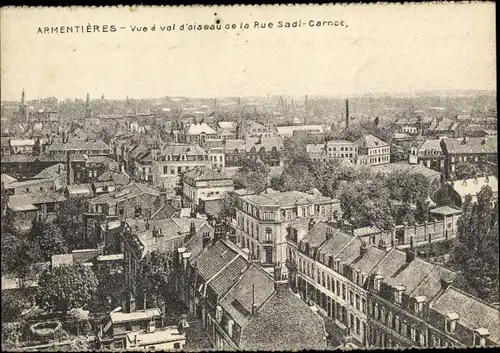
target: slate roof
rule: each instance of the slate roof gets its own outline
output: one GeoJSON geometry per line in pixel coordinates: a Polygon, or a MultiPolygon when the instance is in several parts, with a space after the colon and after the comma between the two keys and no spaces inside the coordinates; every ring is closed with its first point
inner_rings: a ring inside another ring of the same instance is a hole
{"type": "Polygon", "coordinates": [[[490,136],[485,138],[485,142],[483,145],[483,138],[467,138],[465,143],[463,143],[463,139],[443,139],[445,145],[446,151],[450,154],[497,154],[497,136],[490,136]]]}
{"type": "Polygon", "coordinates": [[[210,279],[226,266],[234,257],[239,256],[239,253],[235,250],[231,249],[224,241],[219,241],[213,245],[191,262],[196,266],[196,270],[201,276],[206,282],[210,279]]]}
{"type": "Polygon", "coordinates": [[[48,147],[47,151],[56,151],[79,150],[97,150],[108,149],[110,148],[105,142],[100,140],[94,141],[87,141],[71,140],[66,143],[55,143],[48,147]]]}
{"type": "Polygon", "coordinates": [[[272,350],[293,351],[306,349],[313,350],[319,350],[326,349],[326,333],[323,319],[315,312],[303,301],[294,295],[290,290],[280,292],[275,292],[267,302],[258,310],[258,314],[242,329],[240,344],[240,349],[249,350],[272,351],[272,350]]]}
{"type": "Polygon", "coordinates": [[[184,173],[183,177],[192,179],[195,181],[202,181],[219,180],[230,179],[230,178],[224,175],[205,166],[199,166],[185,173],[184,173]]]}
{"type": "Polygon", "coordinates": [[[298,205],[302,205],[322,203],[337,202],[338,200],[328,198],[328,197],[313,195],[297,191],[287,191],[289,192],[269,193],[267,194],[263,193],[255,195],[248,195],[242,196],[242,199],[250,201],[260,205],[264,205],[284,207],[292,207],[298,205]]]}
{"type": "Polygon", "coordinates": [[[214,292],[220,296],[224,294],[235,284],[236,280],[240,277],[241,273],[247,269],[248,265],[248,260],[241,256],[238,256],[231,262],[214,278],[210,281],[208,285],[214,292]]]}
{"type": "Polygon", "coordinates": [[[217,134],[217,132],[207,124],[203,122],[201,123],[194,123],[190,125],[186,133],[188,135],[198,135],[203,133],[208,134],[217,134]]]}
{"type": "Polygon", "coordinates": [[[481,328],[487,328],[490,334],[489,339],[496,343],[500,343],[500,314],[499,310],[484,302],[450,285],[434,302],[430,304],[430,309],[435,311],[443,315],[454,313],[459,314],[458,323],[463,326],[471,330],[475,330],[481,328]]]}
{"type": "Polygon", "coordinates": [[[46,168],[32,178],[39,179],[55,179],[66,175],[66,165],[63,163],[58,163],[58,164],[50,166],[46,168]]]}
{"type": "Polygon", "coordinates": [[[115,204],[124,200],[136,197],[144,193],[152,195],[159,196],[161,191],[150,187],[144,184],[133,183],[123,187],[118,191],[101,195],[88,200],[89,204],[115,204]]]}
{"type": "Polygon", "coordinates": [[[491,187],[493,194],[498,194],[498,179],[494,176],[490,176],[488,177],[480,177],[476,179],[472,178],[471,179],[459,180],[454,181],[452,186],[455,191],[464,199],[467,195],[475,196],[479,193],[483,186],[487,186],[491,187]]]}
{"type": "Polygon", "coordinates": [[[364,136],[360,138],[353,143],[357,144],[359,147],[368,148],[374,148],[385,147],[389,146],[387,143],[374,136],[369,134],[364,136]]]}
{"type": "MultiPolygon", "coordinates": [[[[319,254],[326,254],[334,256],[349,244],[353,239],[353,237],[341,231],[338,232],[328,241],[319,249],[319,254]]],[[[327,263],[324,265],[328,265],[327,263]]]]}
{"type": "Polygon", "coordinates": [[[301,242],[307,242],[310,247],[318,247],[325,242],[327,238],[326,235],[327,231],[331,230],[334,234],[340,230],[338,229],[334,229],[329,226],[323,222],[318,222],[304,237],[301,242]]]}
{"type": "Polygon", "coordinates": [[[5,173],[2,173],[0,177],[1,178],[1,182],[6,186],[11,183],[17,181],[17,179],[5,173]]]}
{"type": "Polygon", "coordinates": [[[252,304],[254,301],[258,309],[274,292],[274,282],[272,276],[253,263],[241,276],[237,283],[230,289],[220,302],[221,307],[225,310],[240,327],[244,327],[252,318],[252,304]]]}
{"type": "Polygon", "coordinates": [[[418,152],[423,152],[428,150],[431,151],[442,151],[440,143],[441,141],[441,139],[426,139],[418,148],[418,152]]]}
{"type": "Polygon", "coordinates": [[[366,227],[358,228],[354,230],[354,236],[358,237],[367,235],[380,233],[382,231],[377,227],[374,226],[370,227],[366,227]]]}
{"type": "Polygon", "coordinates": [[[191,144],[164,144],[162,152],[163,150],[162,155],[184,155],[182,154],[189,155],[204,155],[207,153],[204,149],[197,145],[191,144]]]}

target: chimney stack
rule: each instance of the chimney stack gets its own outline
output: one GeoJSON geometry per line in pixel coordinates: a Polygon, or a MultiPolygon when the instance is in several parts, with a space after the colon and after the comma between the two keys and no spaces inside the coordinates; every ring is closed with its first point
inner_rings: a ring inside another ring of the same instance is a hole
{"type": "Polygon", "coordinates": [[[367,245],[365,241],[362,241],[360,245],[360,257],[362,257],[366,254],[368,249],[367,245]]]}
{"type": "Polygon", "coordinates": [[[345,102],[345,106],[346,122],[346,128],[350,127],[349,126],[349,102],[347,99],[345,102]]]}
{"type": "Polygon", "coordinates": [[[312,217],[309,221],[308,226],[308,230],[311,231],[314,227],[315,223],[313,218],[312,217]]]}

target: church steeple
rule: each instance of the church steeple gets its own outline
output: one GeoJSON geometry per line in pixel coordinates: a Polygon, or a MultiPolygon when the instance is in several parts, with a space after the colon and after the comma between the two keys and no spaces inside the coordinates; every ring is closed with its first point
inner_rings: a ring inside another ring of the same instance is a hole
{"type": "Polygon", "coordinates": [[[87,94],[85,108],[85,114],[84,118],[87,119],[87,118],[91,118],[92,114],[90,103],[90,97],[88,92],[87,94]]]}
{"type": "Polygon", "coordinates": [[[19,107],[19,114],[21,119],[28,119],[28,109],[26,103],[25,96],[25,92],[23,87],[21,98],[21,101],[19,107]]]}

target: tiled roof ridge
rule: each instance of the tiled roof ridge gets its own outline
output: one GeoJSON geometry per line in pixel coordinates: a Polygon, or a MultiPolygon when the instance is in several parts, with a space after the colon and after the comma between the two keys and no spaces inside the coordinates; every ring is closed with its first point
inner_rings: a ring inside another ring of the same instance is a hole
{"type": "Polygon", "coordinates": [[[454,290],[467,297],[474,300],[491,308],[497,311],[500,311],[500,309],[496,307],[491,303],[489,303],[459,288],[452,285],[451,285],[446,288],[446,289],[442,294],[449,290],[454,290]]]}
{"type": "Polygon", "coordinates": [[[236,253],[236,256],[235,256],[225,265],[216,273],[210,278],[206,281],[205,286],[205,290],[210,283],[213,279],[214,279],[222,272],[231,264],[237,259],[240,257],[243,257],[238,253],[236,253]]]}

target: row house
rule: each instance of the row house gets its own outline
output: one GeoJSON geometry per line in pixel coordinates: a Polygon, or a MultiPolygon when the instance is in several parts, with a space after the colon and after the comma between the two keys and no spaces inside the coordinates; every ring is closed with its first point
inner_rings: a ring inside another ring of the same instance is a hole
{"type": "Polygon", "coordinates": [[[290,277],[296,277],[291,283],[296,283],[302,298],[309,303],[318,306],[318,311],[338,327],[346,330],[346,334],[354,339],[357,345],[382,348],[469,346],[485,346],[498,344],[499,332],[498,309],[450,285],[461,282],[459,274],[435,264],[427,262],[415,256],[414,242],[410,239],[410,247],[404,252],[395,247],[387,248],[373,246],[355,236],[355,231],[351,234],[334,226],[321,222],[311,226],[311,230],[305,236],[299,237],[294,229],[290,227],[288,236],[290,277]]]}
{"type": "Polygon", "coordinates": [[[306,151],[310,157],[314,161],[325,161],[335,159],[348,159],[352,163],[356,163],[358,156],[358,146],[352,142],[348,141],[334,140],[336,141],[329,141],[324,144],[310,144],[306,145],[306,151]]]}
{"type": "Polygon", "coordinates": [[[28,193],[23,193],[10,196],[7,202],[7,214],[11,214],[14,227],[22,231],[29,230],[34,220],[52,220],[55,216],[59,208],[61,203],[65,201],[66,197],[60,193],[51,189],[47,189],[42,191],[38,190],[31,191],[28,193]]]}
{"type": "Polygon", "coordinates": [[[267,138],[276,136],[276,128],[269,124],[264,125],[259,123],[255,121],[251,121],[242,124],[241,134],[241,138],[267,138]]]}
{"type": "Polygon", "coordinates": [[[201,166],[211,167],[211,163],[205,150],[199,146],[194,144],[165,144],[158,153],[153,155],[152,169],[153,177],[153,184],[157,187],[172,189],[178,187],[180,184],[182,174],[195,168],[201,166]]]}
{"type": "Polygon", "coordinates": [[[91,155],[102,155],[106,156],[112,154],[111,148],[105,142],[100,140],[90,141],[86,141],[72,140],[65,143],[54,143],[48,147],[46,151],[49,155],[62,153],[66,154],[73,153],[77,153],[91,155]]]}
{"type": "Polygon", "coordinates": [[[41,151],[42,146],[40,140],[21,138],[7,137],[3,136],[1,137],[2,155],[18,154],[33,155],[38,149],[38,152],[41,151]]]}
{"type": "Polygon", "coordinates": [[[442,150],[441,145],[441,139],[426,139],[420,146],[411,148],[409,152],[409,164],[418,164],[422,165],[439,172],[444,171],[445,156],[442,150]]]}
{"type": "Polygon", "coordinates": [[[134,167],[133,169],[135,180],[141,182],[148,183],[152,183],[153,179],[153,158],[154,152],[148,150],[137,154],[133,159],[134,167]]]}
{"type": "Polygon", "coordinates": [[[390,149],[389,144],[383,141],[372,135],[365,135],[354,142],[358,147],[358,154],[361,159],[358,164],[377,165],[383,164],[390,163],[390,149]],[[361,158],[362,155],[365,158],[361,158]]]}
{"type": "Polygon", "coordinates": [[[225,155],[225,163],[226,167],[242,166],[245,160],[251,159],[255,161],[259,160],[270,166],[278,166],[282,164],[281,159],[282,159],[283,141],[280,137],[254,137],[252,138],[247,138],[244,140],[229,140],[223,141],[222,145],[225,155]]]}
{"type": "Polygon", "coordinates": [[[212,147],[214,148],[209,148],[207,152],[208,152],[209,159],[211,163],[212,167],[213,170],[217,170],[220,171],[224,170],[225,166],[225,152],[224,148],[220,147],[212,147]]]}
{"type": "Polygon", "coordinates": [[[305,193],[296,191],[284,192],[279,192],[270,189],[260,194],[242,195],[237,198],[235,232],[238,245],[249,250],[251,255],[260,260],[264,264],[269,265],[277,262],[284,263],[286,259],[286,238],[288,225],[295,220],[313,217],[327,218],[336,214],[341,216],[340,201],[323,196],[318,193],[305,193]]]}
{"type": "MultiPolygon", "coordinates": [[[[320,314],[327,320],[353,338],[357,345],[363,346],[367,345],[367,300],[367,294],[364,286],[369,272],[384,256],[386,252],[353,236],[352,231],[337,228],[330,223],[320,222],[311,226],[311,230],[302,239],[295,237],[295,228],[290,228],[287,240],[290,248],[288,264],[293,264],[295,276],[294,280],[302,299],[312,305],[316,306],[320,314]]],[[[332,342],[333,345],[341,342],[332,342]]],[[[332,337],[336,334],[332,333],[332,337]]]]}
{"type": "MultiPolygon", "coordinates": [[[[247,255],[229,241],[221,240],[212,245],[208,245],[203,252],[193,259],[185,260],[185,283],[190,294],[190,310],[198,315],[202,320],[208,336],[216,349],[229,350],[261,350],[265,351],[280,349],[326,349],[324,323],[320,317],[290,291],[286,273],[280,266],[276,266],[272,275],[260,267],[257,262],[248,260],[247,255]]],[[[179,249],[180,258],[186,259],[184,249],[179,249]]]]}
{"type": "Polygon", "coordinates": [[[429,263],[415,256],[415,252],[412,247],[405,252],[393,248],[372,272],[369,278],[367,287],[370,293],[368,305],[369,329],[369,345],[373,347],[441,347],[446,346],[447,341],[442,341],[436,346],[435,333],[432,326],[427,318],[429,304],[438,296],[457,278],[457,274],[438,265],[429,263]]]}
{"type": "Polygon", "coordinates": [[[440,145],[445,157],[444,168],[445,177],[448,181],[451,178],[455,171],[457,164],[461,162],[466,162],[479,165],[485,165],[498,166],[497,136],[487,136],[489,137],[475,138],[465,137],[461,139],[441,139],[440,145]]]}
{"type": "Polygon", "coordinates": [[[135,183],[131,183],[116,191],[102,194],[98,196],[91,198],[86,201],[86,211],[83,215],[87,236],[97,234],[99,224],[108,219],[115,219],[138,218],[149,219],[153,217],[162,210],[167,202],[167,197],[158,190],[144,184],[135,183]]]}
{"type": "Polygon", "coordinates": [[[121,253],[123,253],[124,274],[129,296],[123,305],[131,312],[135,311],[137,305],[136,300],[142,294],[137,292],[137,283],[140,270],[140,262],[147,254],[153,251],[157,251],[171,253],[189,243],[191,247],[201,249],[200,242],[204,239],[213,239],[214,230],[207,222],[201,219],[191,218],[169,218],[156,221],[130,219],[126,220],[120,236],[121,253]]]}
{"type": "Polygon", "coordinates": [[[183,206],[186,207],[197,210],[199,208],[201,201],[208,202],[220,200],[228,193],[234,191],[234,184],[233,179],[224,175],[205,166],[201,167],[198,167],[187,172],[182,176],[182,184],[183,206]]]}

